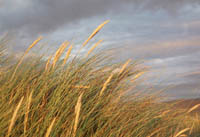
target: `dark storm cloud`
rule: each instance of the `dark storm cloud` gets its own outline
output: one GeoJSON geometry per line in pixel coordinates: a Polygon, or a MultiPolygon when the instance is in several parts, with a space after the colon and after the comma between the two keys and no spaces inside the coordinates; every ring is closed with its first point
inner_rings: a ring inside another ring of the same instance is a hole
{"type": "Polygon", "coordinates": [[[18,2],[5,2],[5,8],[0,14],[1,21],[0,26],[1,30],[11,30],[24,29],[30,33],[34,34],[52,31],[56,30],[57,28],[62,26],[63,25],[76,21],[78,21],[84,18],[101,15],[106,13],[112,9],[117,9],[119,5],[119,0],[70,0],[72,1],[64,0],[33,0],[35,1],[30,1],[25,4],[22,2],[15,4],[18,2]]]}
{"type": "Polygon", "coordinates": [[[119,13],[127,9],[132,9],[153,10],[151,11],[162,9],[169,12],[173,12],[178,11],[184,7],[189,5],[191,6],[195,6],[199,5],[200,1],[198,0],[15,0],[17,1],[9,0],[2,0],[0,10],[0,17],[1,21],[0,24],[0,28],[1,32],[4,31],[15,31],[22,30],[27,32],[30,34],[38,34],[53,31],[62,26],[73,22],[73,23],[90,17],[104,15],[108,13],[119,13]]]}

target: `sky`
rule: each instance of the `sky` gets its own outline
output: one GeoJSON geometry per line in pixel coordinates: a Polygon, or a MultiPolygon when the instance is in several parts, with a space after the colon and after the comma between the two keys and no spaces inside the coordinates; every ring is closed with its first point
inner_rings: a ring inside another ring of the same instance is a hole
{"type": "Polygon", "coordinates": [[[83,42],[95,28],[105,20],[110,20],[95,38],[93,42],[100,39],[104,40],[102,47],[106,49],[115,48],[116,59],[121,60],[125,60],[130,58],[134,60],[144,60],[145,64],[151,66],[151,72],[148,76],[150,77],[150,83],[155,86],[161,88],[172,87],[166,90],[166,93],[173,97],[184,97],[188,98],[193,97],[200,97],[200,83],[200,10],[200,0],[0,0],[0,35],[7,33],[14,36],[16,38],[12,48],[13,51],[24,51],[27,47],[28,44],[39,36],[43,36],[47,42],[53,45],[52,48],[58,48],[54,45],[61,43],[66,40],[72,40],[77,45],[83,42]]]}

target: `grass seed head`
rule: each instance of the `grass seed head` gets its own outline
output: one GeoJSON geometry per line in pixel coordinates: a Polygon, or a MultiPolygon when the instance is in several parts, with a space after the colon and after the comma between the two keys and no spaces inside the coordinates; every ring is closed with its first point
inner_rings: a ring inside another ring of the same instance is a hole
{"type": "Polygon", "coordinates": [[[73,45],[71,45],[66,53],[63,63],[63,67],[65,65],[69,57],[73,47],[73,45]]]}
{"type": "Polygon", "coordinates": [[[83,47],[96,35],[103,27],[103,26],[109,22],[109,20],[108,20],[104,22],[96,28],[86,41],[83,43],[82,47],[83,47]]]}
{"type": "Polygon", "coordinates": [[[126,62],[122,67],[119,73],[120,75],[122,73],[131,61],[131,59],[127,60],[126,62]]]}
{"type": "Polygon", "coordinates": [[[73,132],[74,136],[75,136],[78,125],[80,112],[81,108],[81,101],[83,94],[82,92],[78,99],[77,103],[75,107],[75,116],[74,127],[73,132]]]}
{"type": "Polygon", "coordinates": [[[98,42],[94,44],[90,50],[88,52],[86,56],[87,58],[91,52],[104,40],[99,40],[98,42]]]}
{"type": "Polygon", "coordinates": [[[174,137],[178,137],[182,135],[184,133],[190,130],[190,128],[186,128],[177,133],[174,137]]]}
{"type": "Polygon", "coordinates": [[[111,80],[114,74],[112,72],[111,74],[106,81],[103,86],[102,90],[100,92],[100,97],[102,95],[105,90],[107,86],[111,80]]]}
{"type": "Polygon", "coordinates": [[[25,97],[22,97],[16,108],[14,112],[9,126],[8,131],[7,137],[9,137],[13,127],[15,123],[17,114],[20,107],[24,98],[25,97]]]}
{"type": "Polygon", "coordinates": [[[194,106],[190,109],[189,109],[187,113],[189,113],[200,107],[200,104],[198,104],[194,106]]]}
{"type": "Polygon", "coordinates": [[[65,42],[64,42],[56,52],[54,57],[53,64],[53,69],[55,67],[56,63],[59,59],[62,54],[69,44],[69,42],[67,41],[65,42]]]}
{"type": "Polygon", "coordinates": [[[53,56],[50,56],[47,61],[45,68],[45,71],[48,71],[49,69],[50,63],[53,56]]]}

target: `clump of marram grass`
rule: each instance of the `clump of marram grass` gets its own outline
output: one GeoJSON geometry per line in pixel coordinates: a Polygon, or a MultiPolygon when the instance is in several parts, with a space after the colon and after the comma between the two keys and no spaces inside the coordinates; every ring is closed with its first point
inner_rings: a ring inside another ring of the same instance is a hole
{"type": "MultiPolygon", "coordinates": [[[[137,80],[144,72],[143,68],[138,67],[138,63],[130,60],[124,63],[110,65],[107,58],[101,53],[79,59],[77,58],[69,59],[72,47],[70,46],[63,60],[59,60],[66,46],[62,45],[55,55],[53,61],[51,56],[46,62],[41,58],[22,59],[15,65],[11,65],[7,71],[1,72],[0,83],[0,136],[12,136],[41,137],[45,136],[85,137],[106,137],[110,136],[117,137],[150,137],[195,136],[200,136],[200,120],[198,115],[191,117],[189,113],[198,107],[194,107],[189,110],[176,109],[176,110],[171,109],[172,104],[157,102],[158,98],[153,95],[142,95],[137,89],[137,80]]],[[[105,22],[97,28],[89,38],[83,45],[84,47],[89,41],[107,22],[105,22]]],[[[0,70],[4,70],[8,66],[2,65],[0,70]]]]}

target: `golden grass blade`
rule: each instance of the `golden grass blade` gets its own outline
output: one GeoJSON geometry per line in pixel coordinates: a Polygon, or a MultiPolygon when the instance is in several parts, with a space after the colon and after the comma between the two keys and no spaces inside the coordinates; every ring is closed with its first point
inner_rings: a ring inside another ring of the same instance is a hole
{"type": "Polygon", "coordinates": [[[69,43],[70,42],[67,41],[63,42],[57,50],[54,56],[54,57],[58,57],[62,51],[62,50],[66,49],[65,48],[69,43]]]}
{"type": "Polygon", "coordinates": [[[47,61],[45,68],[45,71],[48,71],[49,70],[49,66],[52,58],[54,56],[50,56],[47,61]]]}
{"type": "Polygon", "coordinates": [[[139,72],[138,74],[133,77],[132,82],[134,82],[134,80],[135,80],[144,74],[144,72],[139,72]]]}
{"type": "Polygon", "coordinates": [[[161,112],[163,113],[157,116],[154,117],[156,118],[160,118],[164,116],[171,111],[169,110],[165,110],[167,111],[161,112]]]}
{"type": "Polygon", "coordinates": [[[190,130],[190,128],[186,128],[177,133],[174,137],[178,137],[181,136],[181,135],[189,130],[190,130]]]}
{"type": "Polygon", "coordinates": [[[86,56],[87,58],[91,52],[104,40],[99,40],[98,42],[94,44],[90,50],[88,52],[86,56]]]}
{"type": "Polygon", "coordinates": [[[40,37],[34,41],[28,48],[25,52],[25,54],[29,52],[38,42],[43,38],[41,37],[40,37]]]}
{"type": "Polygon", "coordinates": [[[55,55],[53,62],[53,69],[55,67],[56,63],[57,62],[64,51],[69,44],[69,42],[65,41],[67,42],[64,42],[56,52],[55,55]]]}
{"type": "Polygon", "coordinates": [[[83,47],[96,35],[103,27],[103,26],[109,22],[109,20],[108,20],[104,22],[96,28],[86,41],[83,43],[82,47],[83,47]]]}
{"type": "Polygon", "coordinates": [[[15,75],[18,68],[22,62],[25,56],[30,50],[31,49],[43,38],[41,37],[38,38],[38,39],[33,42],[25,52],[24,54],[19,61],[15,69],[11,78],[11,82],[12,81],[15,75]]]}
{"type": "Polygon", "coordinates": [[[83,92],[79,97],[77,103],[75,107],[75,120],[74,125],[73,136],[75,137],[77,128],[78,126],[79,118],[81,107],[81,101],[83,94],[83,92]]]}
{"type": "Polygon", "coordinates": [[[76,85],[72,87],[76,88],[89,89],[91,87],[89,86],[84,86],[80,85],[76,85]]]}
{"type": "Polygon", "coordinates": [[[162,128],[158,128],[158,129],[154,131],[148,136],[146,137],[151,137],[155,135],[157,133],[166,128],[168,127],[164,127],[162,128]]]}
{"type": "Polygon", "coordinates": [[[126,62],[122,67],[119,73],[120,75],[122,73],[131,61],[131,59],[127,60],[126,62]]]}
{"type": "Polygon", "coordinates": [[[33,91],[32,91],[29,96],[26,108],[25,118],[24,121],[24,134],[26,134],[27,128],[28,118],[30,107],[31,104],[33,91]]]}
{"type": "Polygon", "coordinates": [[[59,53],[61,49],[61,47],[59,47],[54,56],[53,62],[52,65],[53,69],[54,68],[57,61],[57,58],[59,53]]]}
{"type": "Polygon", "coordinates": [[[66,54],[63,62],[63,67],[65,65],[69,57],[73,47],[73,45],[71,45],[68,50],[66,54]]]}
{"type": "Polygon", "coordinates": [[[106,81],[103,86],[102,90],[100,92],[100,96],[101,96],[107,87],[107,86],[111,80],[114,74],[112,72],[111,74],[106,81]]]}
{"type": "Polygon", "coordinates": [[[183,134],[181,135],[179,136],[181,137],[187,137],[187,135],[183,134]]]}
{"type": "Polygon", "coordinates": [[[190,109],[189,109],[187,113],[189,113],[200,107],[200,104],[198,104],[194,106],[190,109]]]}
{"type": "Polygon", "coordinates": [[[62,54],[69,44],[69,42],[67,41],[62,44],[60,49],[58,55],[59,56],[62,54]]]}
{"type": "Polygon", "coordinates": [[[60,51],[62,47],[62,44],[56,51],[55,56],[54,54],[54,59],[57,57],[60,52],[60,51]]]}
{"type": "Polygon", "coordinates": [[[24,98],[25,97],[22,97],[16,108],[14,112],[9,126],[8,131],[7,137],[9,137],[13,127],[15,123],[17,114],[20,107],[24,98]]]}
{"type": "Polygon", "coordinates": [[[47,130],[46,135],[45,133],[45,137],[49,137],[50,133],[55,122],[56,118],[54,118],[47,130]]]}

